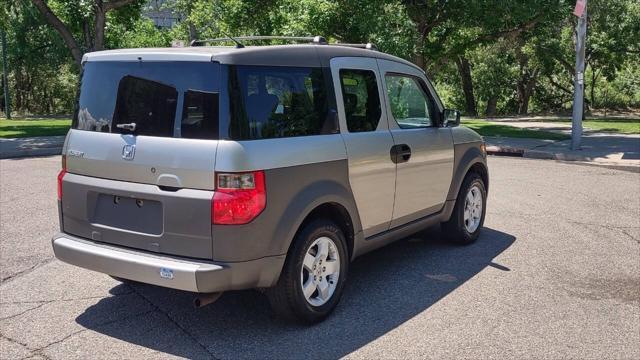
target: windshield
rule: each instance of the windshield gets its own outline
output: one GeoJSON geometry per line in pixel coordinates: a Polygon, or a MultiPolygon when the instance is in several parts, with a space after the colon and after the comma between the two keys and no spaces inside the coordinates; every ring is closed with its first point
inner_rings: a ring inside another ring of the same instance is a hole
{"type": "Polygon", "coordinates": [[[204,139],[218,139],[219,96],[218,65],[214,63],[196,62],[87,62],[84,66],[78,108],[73,125],[74,129],[92,131],[166,137],[180,137],[204,139]]]}

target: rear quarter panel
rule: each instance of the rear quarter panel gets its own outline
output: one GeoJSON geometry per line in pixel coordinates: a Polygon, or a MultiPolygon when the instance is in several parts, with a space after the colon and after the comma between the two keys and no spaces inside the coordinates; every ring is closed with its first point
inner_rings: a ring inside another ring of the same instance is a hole
{"type": "Polygon", "coordinates": [[[240,141],[222,141],[218,150],[216,164],[216,172],[234,172],[264,170],[266,175],[267,203],[265,210],[253,221],[244,225],[212,225],[213,243],[213,259],[217,261],[234,262],[253,260],[264,257],[286,254],[298,229],[308,214],[319,205],[332,202],[340,204],[349,212],[356,232],[361,231],[360,223],[349,184],[347,159],[344,144],[340,135],[327,135],[266,140],[240,141]]]}

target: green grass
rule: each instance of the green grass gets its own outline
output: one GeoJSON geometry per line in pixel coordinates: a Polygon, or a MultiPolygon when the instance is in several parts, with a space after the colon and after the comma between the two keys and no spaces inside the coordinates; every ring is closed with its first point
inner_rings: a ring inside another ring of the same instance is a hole
{"type": "MultiPolygon", "coordinates": [[[[584,128],[600,132],[605,132],[629,134],[640,134],[640,120],[636,119],[589,119],[583,121],[583,128],[584,128]]],[[[571,119],[546,119],[541,121],[543,122],[564,123],[571,123],[571,119]]]]}
{"type": "Polygon", "coordinates": [[[72,121],[69,119],[32,118],[26,119],[10,120],[4,119],[0,119],[0,138],[18,138],[23,137],[46,136],[65,135],[69,129],[72,121]]]}
{"type": "Polygon", "coordinates": [[[523,129],[507,125],[497,124],[479,120],[463,120],[462,125],[471,128],[483,136],[494,136],[518,138],[545,139],[548,140],[563,140],[570,139],[570,136],[563,134],[539,130],[535,130],[523,129]]]}

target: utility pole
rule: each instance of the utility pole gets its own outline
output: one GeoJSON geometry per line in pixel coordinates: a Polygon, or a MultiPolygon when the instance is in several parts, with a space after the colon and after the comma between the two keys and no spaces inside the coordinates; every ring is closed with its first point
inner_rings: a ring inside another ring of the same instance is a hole
{"type": "Polygon", "coordinates": [[[0,29],[0,33],[2,48],[3,75],[4,98],[5,102],[5,107],[6,115],[7,119],[11,119],[11,106],[9,92],[8,77],[7,54],[6,35],[4,29],[0,29]]]}
{"type": "Polygon", "coordinates": [[[582,121],[584,109],[584,82],[585,60],[586,37],[587,29],[587,0],[577,0],[576,6],[574,14],[579,17],[576,29],[576,70],[574,82],[574,96],[572,120],[572,134],[571,149],[576,150],[580,149],[582,132],[582,121]]]}

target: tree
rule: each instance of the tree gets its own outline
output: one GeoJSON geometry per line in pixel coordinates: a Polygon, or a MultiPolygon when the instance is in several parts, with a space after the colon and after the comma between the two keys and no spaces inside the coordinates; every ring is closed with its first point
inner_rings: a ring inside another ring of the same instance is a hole
{"type": "Polygon", "coordinates": [[[95,51],[104,49],[105,31],[105,27],[107,20],[107,16],[109,12],[128,6],[141,6],[144,0],[111,0],[107,2],[102,0],[95,0],[92,2],[88,2],[77,0],[61,0],[51,1],[48,3],[44,0],[31,0],[34,5],[50,25],[57,31],[69,50],[76,64],[80,64],[84,51],[95,51]],[[83,41],[79,41],[74,34],[74,30],[79,26],[81,30],[83,41]],[[59,16],[55,12],[48,4],[53,2],[53,8],[57,8],[64,15],[59,16]]]}

